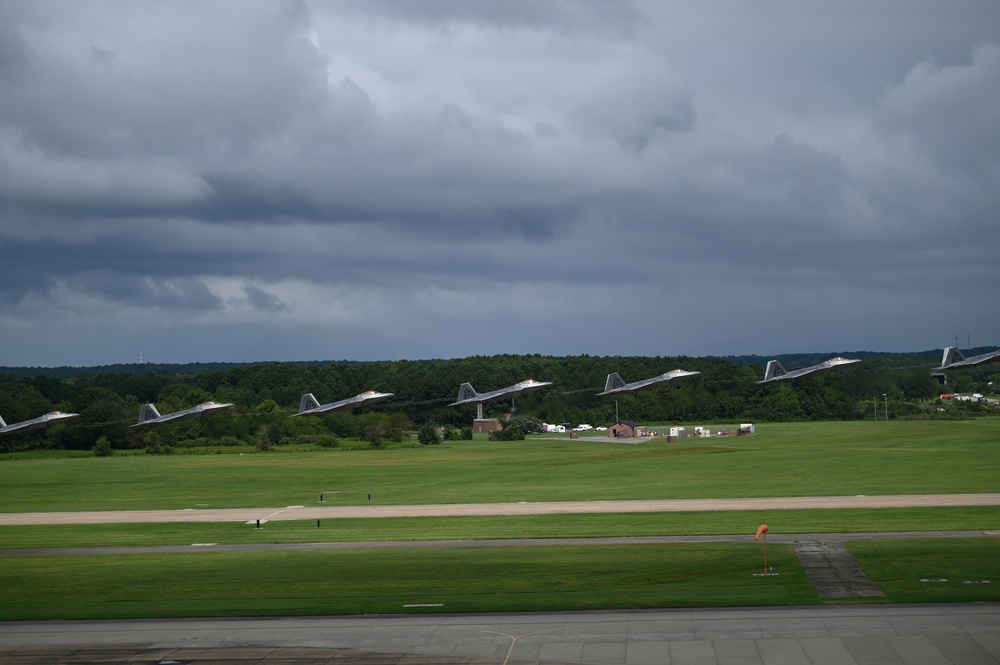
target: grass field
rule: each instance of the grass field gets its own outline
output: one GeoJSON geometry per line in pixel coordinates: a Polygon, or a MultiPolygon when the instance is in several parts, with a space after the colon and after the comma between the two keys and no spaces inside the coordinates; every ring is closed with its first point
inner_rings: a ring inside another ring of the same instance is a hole
{"type": "MultiPolygon", "coordinates": [[[[996,492],[1000,487],[1000,418],[967,421],[818,423],[765,425],[750,437],[629,444],[552,439],[505,443],[475,441],[408,449],[93,458],[30,457],[0,461],[0,512],[206,508],[303,505],[344,505],[379,504],[996,492]]],[[[805,577],[790,546],[771,545],[768,559],[782,574],[774,578],[753,578],[761,552],[755,543],[583,546],[463,548],[4,557],[0,572],[0,619],[313,614],[806,604],[823,602],[805,577]],[[436,605],[432,608],[403,608],[405,604],[436,605]]],[[[260,531],[241,523],[0,527],[0,548],[217,543],[256,543],[752,533],[764,516],[740,511],[696,513],[324,520],[319,528],[312,522],[269,522],[260,531]]],[[[864,568],[884,589],[890,602],[1000,600],[997,538],[940,541],[860,541],[849,545],[864,568]],[[920,578],[948,578],[950,582],[922,583],[920,578]],[[992,584],[964,584],[987,578],[992,584]]],[[[765,516],[774,533],[1000,529],[998,507],[773,511],[765,516]]]]}
{"type": "Polygon", "coordinates": [[[0,605],[0,619],[108,618],[113,617],[389,613],[409,611],[517,611],[741,605],[815,604],[820,598],[801,570],[791,546],[769,549],[769,562],[785,573],[773,578],[753,577],[760,560],[759,548],[748,544],[677,545],[672,546],[487,548],[470,550],[453,548],[349,551],[263,552],[232,554],[141,555],[110,557],[49,557],[4,559],[0,579],[5,601],[0,605]],[[439,605],[439,607],[405,608],[410,605],[439,605]]]}
{"type": "Polygon", "coordinates": [[[753,534],[763,517],[768,521],[772,533],[819,533],[975,530],[1000,530],[1000,507],[976,506],[891,509],[811,510],[776,510],[763,516],[754,511],[724,511],[668,513],[583,514],[349,519],[324,519],[318,528],[315,521],[272,521],[259,528],[239,522],[136,523],[79,525],[0,526],[0,548],[47,548],[168,545],[185,546],[195,543],[240,544],[282,544],[286,543],[544,538],[753,534]]]}
{"type": "Polygon", "coordinates": [[[1000,557],[998,553],[1000,538],[974,539],[956,538],[930,541],[901,539],[873,541],[858,541],[849,544],[849,549],[867,574],[878,582],[883,591],[893,602],[976,602],[1000,600],[1000,557]]]}
{"type": "MultiPolygon", "coordinates": [[[[0,603],[0,620],[129,618],[191,616],[255,616],[443,612],[528,611],[819,604],[822,600],[803,572],[790,545],[771,545],[767,561],[779,575],[760,578],[761,550],[756,543],[583,546],[310,551],[22,557],[4,558],[0,573],[5,602],[0,603]]],[[[996,602],[1000,560],[996,555],[998,538],[981,539],[864,541],[850,544],[866,571],[886,593],[887,597],[868,602],[996,602]],[[991,578],[992,584],[965,584],[991,578]],[[920,582],[930,578],[948,581],[920,582]]]]}
{"type": "Polygon", "coordinates": [[[683,440],[678,443],[655,440],[634,445],[591,441],[546,439],[504,443],[473,441],[410,449],[206,455],[145,456],[69,459],[19,459],[0,462],[0,512],[168,509],[316,505],[322,492],[327,505],[372,503],[397,504],[735,497],[902,494],[994,492],[1000,487],[1000,418],[963,421],[809,423],[765,425],[754,436],[683,440]]]}

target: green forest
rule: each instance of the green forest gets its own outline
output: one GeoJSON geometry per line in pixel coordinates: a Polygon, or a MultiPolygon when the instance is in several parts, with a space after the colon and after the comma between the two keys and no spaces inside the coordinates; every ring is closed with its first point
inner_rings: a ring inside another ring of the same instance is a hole
{"type": "MultiPolygon", "coordinates": [[[[138,449],[159,453],[175,446],[310,443],[334,445],[339,438],[357,438],[375,423],[397,438],[400,432],[428,425],[466,428],[475,416],[475,406],[449,407],[461,383],[468,382],[483,393],[530,378],[554,383],[550,388],[509,401],[487,403],[485,416],[506,419],[511,413],[531,416],[548,423],[610,425],[618,418],[646,423],[718,423],[871,419],[878,409],[878,418],[962,417],[995,411],[987,404],[941,402],[935,398],[946,392],[991,394],[1000,383],[997,364],[950,372],[945,387],[929,374],[940,352],[907,354],[849,353],[863,362],[838,372],[787,383],[759,385],[766,359],[750,356],[724,358],[501,355],[445,360],[181,365],[124,365],[99,368],[0,368],[0,414],[8,424],[30,419],[54,410],[79,413],[80,417],[46,429],[0,437],[0,452],[40,449],[91,450],[100,439],[113,450],[138,449]],[[394,393],[393,399],[353,412],[292,419],[302,394],[312,392],[321,403],[339,400],[368,390],[394,393]],[[154,403],[163,415],[208,401],[232,402],[236,406],[202,419],[150,428],[133,428],[142,404],[154,403]],[[692,381],[636,393],[599,398],[609,372],[618,372],[627,382],[652,377],[676,368],[702,372],[692,381]]],[[[805,354],[778,357],[788,370],[827,359],[831,355],[805,354]]]]}

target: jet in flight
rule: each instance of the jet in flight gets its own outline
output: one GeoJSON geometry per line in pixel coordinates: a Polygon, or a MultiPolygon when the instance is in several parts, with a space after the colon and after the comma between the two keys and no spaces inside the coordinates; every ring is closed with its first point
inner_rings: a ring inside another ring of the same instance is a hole
{"type": "Polygon", "coordinates": [[[8,425],[0,416],[0,435],[10,434],[29,431],[48,427],[65,419],[73,418],[79,416],[79,414],[73,413],[67,413],[59,411],[53,411],[31,420],[15,423],[8,425]]]}
{"type": "Polygon", "coordinates": [[[484,393],[477,393],[469,383],[461,384],[456,401],[448,406],[457,406],[467,404],[480,404],[507,397],[513,398],[522,394],[552,385],[552,382],[541,382],[531,379],[527,379],[509,387],[484,393]]]}
{"type": "Polygon", "coordinates": [[[167,414],[161,415],[153,404],[146,404],[141,409],[138,422],[134,427],[167,423],[199,418],[203,415],[234,406],[230,403],[220,403],[212,401],[208,401],[194,407],[184,410],[167,414]]]}
{"type": "Polygon", "coordinates": [[[383,393],[375,391],[367,391],[353,397],[330,403],[321,405],[311,392],[301,397],[298,413],[292,415],[294,416],[317,415],[343,410],[352,410],[366,404],[372,404],[392,397],[394,393],[383,393]]]}
{"type": "Polygon", "coordinates": [[[626,383],[617,372],[608,375],[605,390],[597,395],[604,395],[615,394],[621,392],[630,392],[657,387],[676,380],[698,376],[702,372],[692,371],[687,371],[680,369],[675,369],[658,376],[630,383],[626,383]]]}
{"type": "Polygon", "coordinates": [[[783,381],[824,374],[839,368],[860,362],[858,359],[847,359],[840,357],[836,357],[813,366],[787,371],[778,360],[770,360],[766,366],[765,378],[755,383],[761,384],[772,382],[783,381]]]}
{"type": "Polygon", "coordinates": [[[941,366],[931,371],[937,371],[977,366],[983,364],[1000,361],[1000,349],[984,354],[966,358],[964,356],[957,347],[947,347],[944,351],[941,366]]]}

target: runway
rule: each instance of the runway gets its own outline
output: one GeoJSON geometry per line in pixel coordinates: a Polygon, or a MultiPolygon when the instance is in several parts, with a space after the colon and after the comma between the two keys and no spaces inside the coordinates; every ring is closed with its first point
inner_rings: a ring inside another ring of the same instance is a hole
{"type": "Polygon", "coordinates": [[[556,613],[231,619],[201,619],[0,623],[0,662],[27,665],[82,662],[180,664],[239,663],[297,665],[420,665],[433,663],[443,665],[499,664],[674,665],[959,665],[1000,663],[1000,604],[951,605],[882,605],[556,613]]]}
{"type": "Polygon", "coordinates": [[[748,510],[884,508],[969,506],[1000,506],[1000,493],[954,494],[792,497],[775,497],[715,499],[593,501],[450,504],[404,505],[300,506],[219,509],[187,509],[175,510],[0,513],[0,525],[77,524],[256,521],[301,520],[348,518],[565,514],[578,513],[628,513],[748,510]]]}
{"type": "MultiPolygon", "coordinates": [[[[805,607],[452,615],[363,616],[286,618],[12,622],[0,623],[0,662],[22,665],[83,662],[176,664],[243,663],[267,664],[466,665],[478,664],[685,665],[844,665],[888,663],[907,665],[1000,664],[1000,603],[939,605],[838,605],[805,607]]],[[[344,517],[389,517],[435,515],[493,515],[829,508],[1000,505],[1000,494],[928,495],[536,503],[411,506],[347,506],[58,513],[11,513],[0,515],[0,525],[23,524],[302,520],[344,517]]],[[[334,543],[251,546],[255,548],[441,546],[435,543],[334,543]]],[[[926,537],[993,536],[994,532],[940,533],[887,534],[883,537],[926,537]]],[[[812,534],[828,542],[856,536],[878,537],[882,534],[812,534]]],[[[666,541],[729,539],[733,536],[657,538],[666,541]]],[[[772,535],[772,542],[804,538],[811,534],[772,535]]],[[[8,556],[54,553],[8,550],[8,556]]],[[[472,547],[496,542],[453,541],[472,547]]],[[[498,541],[510,545],[530,543],[498,541]]]]}

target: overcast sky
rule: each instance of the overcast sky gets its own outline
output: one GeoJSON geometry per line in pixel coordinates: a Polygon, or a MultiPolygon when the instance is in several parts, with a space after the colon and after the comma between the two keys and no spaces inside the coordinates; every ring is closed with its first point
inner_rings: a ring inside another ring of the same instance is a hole
{"type": "Polygon", "coordinates": [[[0,4],[0,365],[43,366],[154,362],[446,358],[503,353],[691,356],[863,350],[914,351],[959,344],[1000,345],[1000,4],[995,0],[844,0],[816,3],[787,0],[650,1],[586,0],[100,1],[8,0],[0,4]]]}

